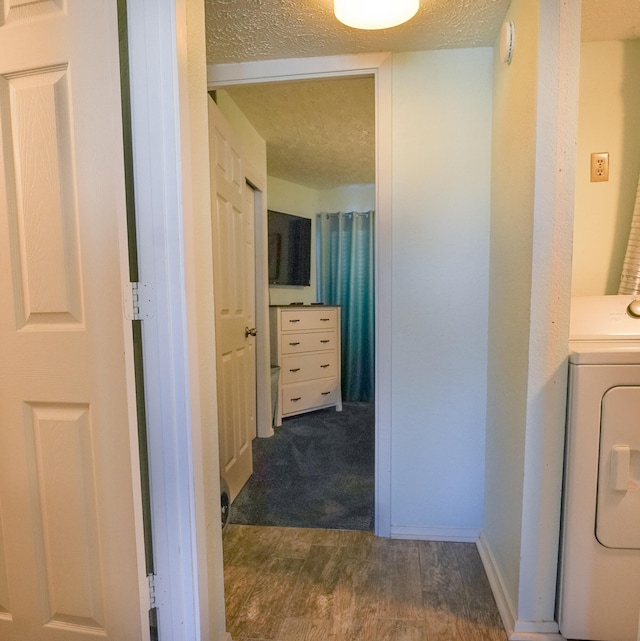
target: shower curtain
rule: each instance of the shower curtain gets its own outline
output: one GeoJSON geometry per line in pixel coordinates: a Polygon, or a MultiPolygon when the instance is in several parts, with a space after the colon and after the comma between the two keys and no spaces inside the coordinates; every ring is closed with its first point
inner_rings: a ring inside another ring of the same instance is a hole
{"type": "Polygon", "coordinates": [[[318,300],[327,304],[341,306],[342,358],[342,398],[347,401],[372,401],[374,397],[374,282],[373,269],[374,247],[374,211],[361,212],[318,214],[316,227],[317,251],[317,280],[318,300]]]}
{"type": "Polygon", "coordinates": [[[629,237],[621,277],[618,294],[640,294],[640,180],[639,178],[629,237]]]}

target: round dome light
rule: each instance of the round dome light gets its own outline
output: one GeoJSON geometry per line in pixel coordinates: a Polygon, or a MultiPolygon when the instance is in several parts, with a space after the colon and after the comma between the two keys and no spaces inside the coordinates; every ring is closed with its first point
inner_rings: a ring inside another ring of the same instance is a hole
{"type": "Polygon", "coordinates": [[[415,15],[419,7],[419,0],[334,0],[334,11],[336,16],[340,21],[348,26],[360,29],[373,30],[394,27],[407,21],[415,15]]]}

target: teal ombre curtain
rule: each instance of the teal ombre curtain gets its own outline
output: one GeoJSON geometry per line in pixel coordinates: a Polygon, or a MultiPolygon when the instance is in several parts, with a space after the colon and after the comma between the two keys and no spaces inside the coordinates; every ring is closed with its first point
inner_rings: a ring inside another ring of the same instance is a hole
{"type": "Polygon", "coordinates": [[[374,397],[374,274],[373,270],[374,248],[374,211],[364,212],[318,214],[316,230],[317,238],[317,279],[318,301],[328,304],[341,306],[342,358],[342,398],[347,401],[372,401],[374,397]]]}

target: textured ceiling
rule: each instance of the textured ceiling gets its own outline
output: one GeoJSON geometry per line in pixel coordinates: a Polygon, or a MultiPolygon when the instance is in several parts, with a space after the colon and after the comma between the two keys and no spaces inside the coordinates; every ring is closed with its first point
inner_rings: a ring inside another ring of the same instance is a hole
{"type": "Polygon", "coordinates": [[[269,175],[317,189],[327,189],[346,184],[365,184],[374,182],[375,139],[374,135],[375,111],[373,77],[365,78],[320,80],[290,83],[277,83],[229,88],[227,92],[267,142],[267,167],[269,175]]]}
{"type": "MultiPolygon", "coordinates": [[[[344,26],[334,18],[332,0],[205,0],[208,64],[219,64],[257,60],[334,55],[378,51],[405,51],[493,45],[511,0],[423,0],[417,16],[404,25],[381,31],[362,31],[344,26]]],[[[267,142],[269,175],[317,189],[374,181],[374,104],[372,79],[343,79],[228,88],[229,94],[267,142]]],[[[586,41],[640,39],[640,0],[582,0],[582,39],[586,41]]]]}
{"type": "Polygon", "coordinates": [[[364,31],[345,26],[336,19],[333,12],[333,0],[205,0],[207,19],[207,57],[209,64],[238,62],[255,60],[321,56],[378,51],[407,51],[492,45],[511,0],[423,0],[416,16],[409,22],[394,28],[376,31],[364,31]]]}

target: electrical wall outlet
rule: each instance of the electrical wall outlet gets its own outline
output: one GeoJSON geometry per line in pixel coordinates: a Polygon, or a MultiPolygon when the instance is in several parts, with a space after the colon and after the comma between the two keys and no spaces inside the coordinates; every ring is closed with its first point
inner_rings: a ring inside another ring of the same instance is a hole
{"type": "Polygon", "coordinates": [[[600,153],[592,153],[591,156],[590,170],[591,182],[599,182],[608,181],[609,177],[609,154],[605,152],[600,153]]]}

